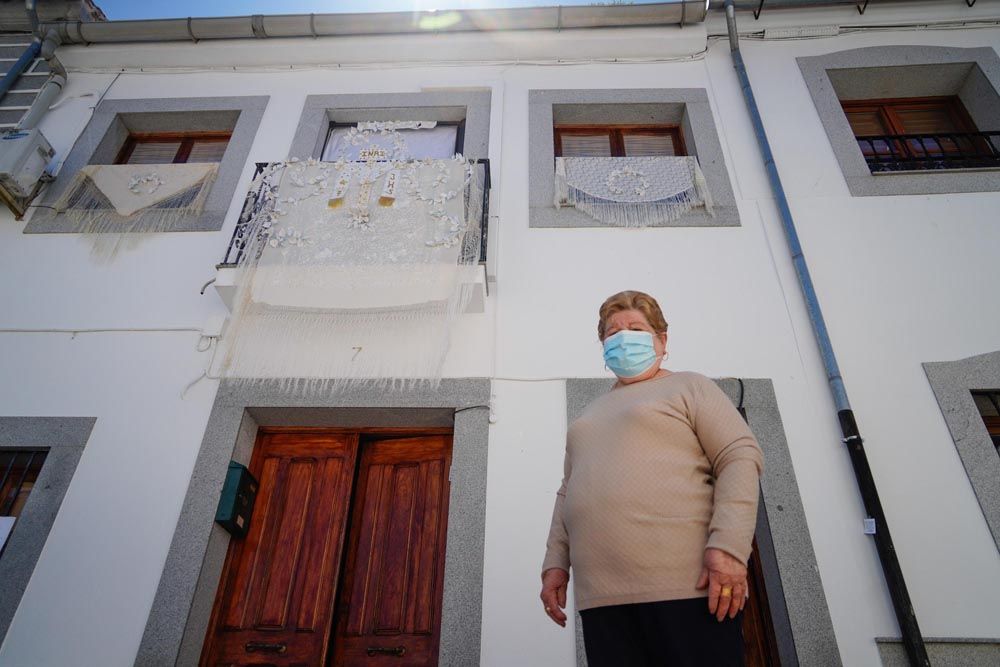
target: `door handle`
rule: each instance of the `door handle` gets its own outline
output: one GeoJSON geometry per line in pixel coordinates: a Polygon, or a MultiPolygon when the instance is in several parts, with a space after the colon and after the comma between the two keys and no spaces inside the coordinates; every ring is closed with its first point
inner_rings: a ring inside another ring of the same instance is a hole
{"type": "Polygon", "coordinates": [[[378,655],[389,655],[397,657],[403,657],[406,650],[404,646],[397,647],[367,647],[367,656],[372,657],[378,655]]]}
{"type": "Polygon", "coordinates": [[[251,642],[246,643],[244,647],[247,653],[260,652],[275,653],[282,654],[286,652],[287,648],[285,642],[279,643],[251,642]]]}

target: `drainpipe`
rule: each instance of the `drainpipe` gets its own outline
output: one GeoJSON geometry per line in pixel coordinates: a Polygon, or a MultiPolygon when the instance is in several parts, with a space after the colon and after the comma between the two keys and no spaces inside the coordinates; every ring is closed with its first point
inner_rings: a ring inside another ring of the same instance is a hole
{"type": "Polygon", "coordinates": [[[29,19],[32,34],[39,37],[39,20],[37,10],[37,0],[25,0],[25,9],[29,19]]]}
{"type": "Polygon", "coordinates": [[[911,666],[929,667],[930,663],[903,576],[854,414],[849,402],[845,387],[781,181],[755,99],[739,47],[733,0],[725,0],[725,11],[732,58],[764,161],[800,286],[824,365],[836,407],[845,445],[848,450],[865,509],[875,526],[874,538],[880,562],[901,632],[905,649],[911,666]]]}
{"type": "Polygon", "coordinates": [[[63,89],[67,80],[67,71],[55,55],[55,50],[62,44],[56,29],[50,29],[41,43],[40,49],[41,55],[49,63],[52,75],[46,82],[28,111],[17,125],[17,129],[26,130],[35,128],[48,109],[50,105],[63,89]]]}

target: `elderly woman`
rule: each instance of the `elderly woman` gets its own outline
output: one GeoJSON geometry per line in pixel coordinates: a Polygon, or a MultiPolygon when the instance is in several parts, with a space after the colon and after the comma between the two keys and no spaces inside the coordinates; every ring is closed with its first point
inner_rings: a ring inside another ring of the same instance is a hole
{"type": "Polygon", "coordinates": [[[660,665],[743,665],[742,610],[747,598],[747,565],[755,525],[762,454],[753,434],[725,394],[709,379],[694,372],[672,372],[659,366],[666,356],[667,324],[655,299],[641,292],[627,291],[608,298],[600,308],[598,328],[606,365],[619,379],[609,392],[593,401],[568,430],[563,482],[557,495],[543,566],[541,599],[548,617],[563,627],[570,567],[574,572],[576,605],[580,612],[589,667],[660,665]]]}

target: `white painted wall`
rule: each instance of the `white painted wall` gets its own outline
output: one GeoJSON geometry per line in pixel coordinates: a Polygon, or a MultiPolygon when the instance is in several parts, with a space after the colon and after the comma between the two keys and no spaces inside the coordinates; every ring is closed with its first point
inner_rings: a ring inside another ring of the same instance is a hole
{"type": "MultiPolygon", "coordinates": [[[[773,379],[842,657],[849,666],[879,664],[873,637],[898,635],[873,546],[861,532],[862,509],[762,165],[724,40],[710,39],[707,55],[687,62],[538,65],[503,63],[267,71],[110,72],[115,63],[130,66],[154,52],[157,66],[221,61],[220,45],[108,46],[64,49],[72,71],[63,102],[41,127],[60,152],[69,150],[97,98],[267,95],[271,98],[243,175],[248,182],[253,162],[285,158],[306,95],[487,87],[493,91],[490,152],[495,176],[490,269],[497,277],[485,314],[464,316],[456,326],[446,376],[494,376],[496,424],[491,428],[484,593],[482,663],[490,666],[574,664],[574,634],[550,624],[537,601],[538,575],[554,492],[560,481],[565,419],[564,378],[605,375],[595,332],[597,306],[610,293],[632,287],[658,296],[671,323],[669,368],[773,379]],[[531,88],[707,87],[742,219],[739,229],[528,229],[527,96],[531,88]]],[[[994,222],[1000,193],[851,199],[793,58],[887,43],[999,47],[1000,29],[855,33],[831,39],[781,42],[743,41],[743,50],[868,450],[922,630],[927,636],[997,637],[993,600],[1000,598],[1000,559],[919,364],[993,351],[1000,345],[1000,312],[995,307],[1000,229],[994,222]]],[[[84,334],[0,333],[0,412],[10,415],[97,416],[96,427],[0,654],[0,665],[128,665],[134,660],[218,382],[202,379],[182,398],[181,391],[207,368],[210,354],[196,352],[197,332],[84,334]]],[[[92,264],[87,241],[75,235],[22,235],[23,222],[0,220],[0,328],[198,328],[226,310],[213,292],[197,294],[226,248],[245,188],[239,187],[223,231],[152,237],[108,266],[92,264]]],[[[761,21],[780,23],[878,22],[942,14],[941,6],[873,5],[862,18],[852,8],[803,12],[766,11],[761,21]]],[[[629,55],[663,59],[660,42],[696,52],[706,46],[704,28],[678,30],[643,31],[646,46],[629,55]]],[[[287,42],[226,43],[225,59],[275,62],[295,57],[287,42]]],[[[592,36],[574,42],[565,32],[551,48],[580,60],[608,55],[592,36]]],[[[368,39],[371,54],[395,53],[413,42],[368,39]]],[[[499,34],[483,53],[500,53],[524,42],[499,34]]],[[[984,16],[978,4],[968,15],[961,3],[946,15],[984,16]]],[[[744,30],[761,27],[741,15],[744,30]]],[[[707,31],[721,29],[714,16],[707,31]]]]}

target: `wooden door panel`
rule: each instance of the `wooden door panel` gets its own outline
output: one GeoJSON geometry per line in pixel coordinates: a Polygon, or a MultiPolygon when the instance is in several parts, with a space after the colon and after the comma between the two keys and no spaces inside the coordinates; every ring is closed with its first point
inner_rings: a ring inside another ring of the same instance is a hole
{"type": "Polygon", "coordinates": [[[752,554],[748,563],[748,585],[750,596],[744,608],[743,619],[744,651],[746,667],[779,667],[780,661],[775,635],[756,539],[755,537],[752,543],[752,554]]]}
{"type": "Polygon", "coordinates": [[[337,584],[358,444],[357,435],[305,434],[263,434],[258,441],[250,468],[260,484],[252,525],[245,540],[231,542],[202,658],[202,665],[316,665],[321,661],[329,641],[335,590],[337,584]]]}
{"type": "Polygon", "coordinates": [[[334,645],[334,665],[349,667],[356,665],[436,665],[438,651],[449,482],[450,435],[375,441],[363,446],[352,520],[351,536],[334,645]]]}

